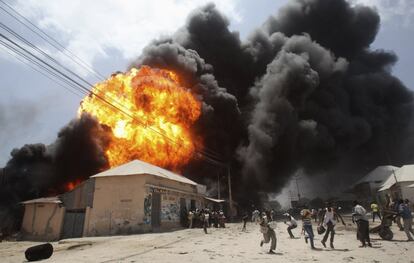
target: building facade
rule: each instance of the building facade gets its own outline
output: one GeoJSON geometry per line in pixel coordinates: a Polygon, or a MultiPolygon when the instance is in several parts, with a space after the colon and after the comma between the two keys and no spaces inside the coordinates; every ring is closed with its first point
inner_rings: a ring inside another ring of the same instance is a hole
{"type": "Polygon", "coordinates": [[[65,209],[62,204],[58,197],[52,197],[50,198],[41,198],[27,201],[22,203],[25,207],[25,211],[22,223],[21,233],[25,239],[36,240],[56,240],[60,239],[60,235],[62,227],[63,220],[65,213],[65,209]]]}
{"type": "MultiPolygon", "coordinates": [[[[61,203],[55,205],[61,206],[57,213],[61,216],[55,216],[53,235],[47,235],[45,231],[39,233],[37,240],[52,240],[75,237],[143,233],[178,228],[185,223],[188,210],[204,207],[204,202],[205,187],[175,173],[138,160],[128,163],[103,172],[93,176],[69,192],[60,195],[58,199],[61,203]]],[[[28,222],[21,228],[25,238],[32,239],[34,232],[28,226],[30,222],[29,218],[34,218],[36,222],[47,222],[48,217],[54,209],[53,205],[49,205],[35,215],[31,212],[33,209],[31,203],[26,202],[24,219],[28,222]]]]}

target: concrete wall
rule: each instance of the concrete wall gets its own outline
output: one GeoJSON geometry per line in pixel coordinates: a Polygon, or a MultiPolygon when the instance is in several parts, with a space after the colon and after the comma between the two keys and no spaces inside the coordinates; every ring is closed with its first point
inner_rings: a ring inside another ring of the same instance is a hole
{"type": "Polygon", "coordinates": [[[110,177],[101,177],[95,178],[95,189],[92,207],[88,209],[85,219],[84,233],[88,236],[93,236],[136,233],[140,232],[143,224],[144,198],[144,176],[112,176],[110,177]]]}
{"type": "Polygon", "coordinates": [[[25,211],[22,224],[21,233],[23,234],[23,238],[27,240],[50,241],[58,240],[60,236],[65,211],[65,207],[60,207],[59,204],[51,203],[34,203],[30,204],[25,204],[25,211]]]}
{"type": "Polygon", "coordinates": [[[144,224],[151,225],[151,215],[152,209],[151,204],[152,194],[155,192],[161,194],[161,209],[160,213],[161,221],[160,229],[172,228],[181,226],[181,217],[183,216],[181,213],[181,198],[185,199],[185,207],[187,211],[190,210],[191,200],[194,200],[197,208],[204,208],[204,199],[201,195],[197,194],[196,186],[182,183],[153,176],[147,176],[146,181],[145,188],[144,224]]]}
{"type": "Polygon", "coordinates": [[[95,180],[94,178],[90,178],[74,188],[73,190],[65,193],[60,196],[61,199],[66,209],[84,209],[87,207],[91,207],[93,203],[94,191],[94,184],[95,180]]]}
{"type": "Polygon", "coordinates": [[[180,198],[185,198],[188,210],[190,206],[191,199],[196,200],[197,207],[204,206],[202,197],[196,194],[196,187],[191,185],[178,182],[150,175],[131,175],[127,176],[122,176],[100,177],[95,178],[95,190],[92,207],[86,209],[84,235],[91,236],[125,234],[148,232],[153,230],[151,224],[152,200],[152,194],[158,191],[161,195],[161,229],[176,227],[180,227],[180,198]]]}
{"type": "MultiPolygon", "coordinates": [[[[152,192],[157,192],[161,194],[161,229],[180,227],[181,209],[180,199],[184,198],[186,205],[186,211],[190,210],[191,200],[195,201],[196,208],[204,208],[204,199],[201,195],[197,194],[197,187],[194,185],[186,184],[150,175],[146,177],[145,192],[145,199],[151,199],[152,192]]],[[[144,223],[150,224],[151,214],[151,209],[147,208],[144,219],[144,223]]]]}

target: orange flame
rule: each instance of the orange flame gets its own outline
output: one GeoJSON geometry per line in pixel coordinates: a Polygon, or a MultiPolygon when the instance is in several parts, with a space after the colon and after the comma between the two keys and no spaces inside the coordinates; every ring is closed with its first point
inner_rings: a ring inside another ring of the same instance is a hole
{"type": "Polygon", "coordinates": [[[138,69],[134,68],[127,72],[115,74],[103,82],[96,84],[93,88],[93,95],[84,98],[79,109],[79,114],[87,112],[96,117],[100,123],[112,127],[113,140],[106,152],[110,166],[116,166],[134,159],[139,159],[156,165],[174,170],[178,170],[185,164],[189,162],[197,146],[201,144],[191,133],[191,127],[201,114],[201,104],[189,91],[180,85],[178,76],[174,72],[160,69],[154,69],[144,66],[138,69]],[[122,110],[115,109],[96,96],[103,98],[122,110]]]}
{"type": "Polygon", "coordinates": [[[69,182],[64,185],[65,192],[73,190],[74,188],[82,182],[80,179],[76,179],[75,181],[69,182]]]}

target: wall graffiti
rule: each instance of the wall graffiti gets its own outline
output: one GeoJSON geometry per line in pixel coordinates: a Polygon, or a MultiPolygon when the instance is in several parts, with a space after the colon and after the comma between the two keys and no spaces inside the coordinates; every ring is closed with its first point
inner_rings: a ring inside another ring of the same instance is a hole
{"type": "Polygon", "coordinates": [[[178,205],[175,203],[170,203],[168,204],[163,204],[161,210],[161,220],[164,221],[168,221],[179,222],[180,218],[179,209],[178,205]]]}
{"type": "Polygon", "coordinates": [[[151,218],[152,200],[152,196],[153,195],[149,194],[145,197],[144,202],[144,215],[143,220],[144,224],[151,224],[151,218]]]}

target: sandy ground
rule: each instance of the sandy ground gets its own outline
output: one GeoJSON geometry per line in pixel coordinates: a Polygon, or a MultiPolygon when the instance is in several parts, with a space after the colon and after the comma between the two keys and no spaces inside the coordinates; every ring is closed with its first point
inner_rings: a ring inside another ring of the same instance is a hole
{"type": "MultiPolygon", "coordinates": [[[[63,240],[53,243],[55,251],[51,258],[41,262],[149,262],[153,263],[164,262],[204,262],[224,262],[228,263],[251,262],[356,262],[414,262],[414,242],[406,242],[405,233],[399,231],[393,226],[394,241],[382,241],[377,234],[371,234],[373,248],[359,248],[359,242],[357,242],[354,228],[351,224],[347,225],[345,230],[343,226],[338,226],[335,241],[335,249],[323,248],[320,242],[323,236],[317,236],[315,243],[319,250],[311,250],[300,233],[300,227],[293,230],[297,238],[290,239],[286,231],[286,227],[282,222],[278,222],[276,227],[277,241],[276,255],[271,255],[267,253],[269,247],[267,243],[262,247],[258,246],[262,236],[257,225],[249,222],[246,233],[241,231],[241,224],[227,224],[227,228],[223,229],[210,228],[207,235],[200,229],[185,229],[172,232],[123,236],[85,238],[63,240]]],[[[25,262],[24,252],[27,247],[40,243],[32,242],[4,242],[0,243],[0,262],[25,262]]]]}

